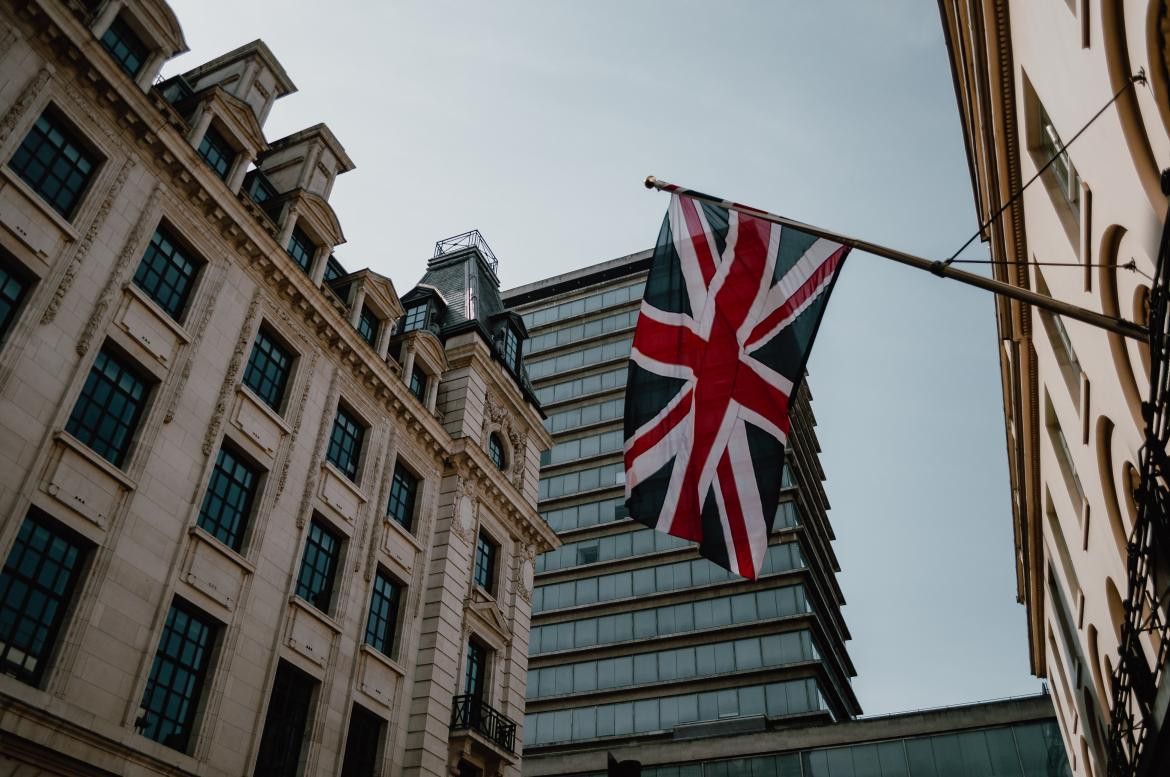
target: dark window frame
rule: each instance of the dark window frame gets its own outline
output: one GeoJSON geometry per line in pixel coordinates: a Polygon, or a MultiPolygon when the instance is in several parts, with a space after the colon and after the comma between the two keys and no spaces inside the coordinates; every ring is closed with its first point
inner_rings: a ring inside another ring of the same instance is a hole
{"type": "Polygon", "coordinates": [[[37,507],[30,507],[0,570],[0,622],[11,625],[11,634],[0,633],[0,672],[39,688],[57,649],[62,630],[72,612],[74,596],[86,571],[93,545],[37,507]],[[25,635],[24,643],[28,642],[28,600],[35,588],[43,589],[41,595],[47,599],[50,594],[56,594],[58,603],[45,623],[46,607],[40,607],[33,631],[41,630],[39,641],[43,649],[34,657],[31,649],[38,640],[33,635],[32,642],[16,648],[25,658],[21,665],[8,659],[8,652],[13,642],[25,635]],[[37,535],[51,535],[40,553],[35,575],[23,573],[39,541],[37,535]],[[48,561],[59,567],[64,560],[70,561],[68,570],[59,569],[49,587],[42,585],[40,579],[48,561]],[[22,577],[25,602],[18,608],[9,608],[16,576],[22,577]],[[66,545],[65,552],[56,554],[61,558],[53,559],[51,549],[54,544],[66,545]],[[36,659],[31,670],[27,665],[29,657],[36,659]],[[14,561],[14,555],[19,549],[22,555],[14,561]],[[8,615],[10,609],[19,614],[13,617],[8,615]],[[65,579],[61,580],[61,571],[66,573],[65,579]],[[30,586],[29,581],[35,581],[36,585],[30,586]]]}
{"type": "Polygon", "coordinates": [[[226,546],[239,553],[250,528],[264,480],[264,470],[225,439],[216,455],[197,520],[198,525],[226,546]],[[242,469],[249,477],[249,482],[243,482],[239,475],[242,469]],[[211,509],[218,501],[220,506],[213,516],[211,509]],[[219,487],[221,476],[227,480],[225,487],[219,487]],[[233,462],[223,462],[226,455],[233,462]],[[224,515],[226,510],[231,510],[233,514],[224,515]]]}
{"type": "Polygon", "coordinates": [[[473,578],[476,584],[491,594],[495,595],[497,563],[500,547],[482,528],[477,535],[476,548],[473,569],[473,578]]]}
{"type": "Polygon", "coordinates": [[[399,622],[402,610],[402,600],[407,590],[405,585],[380,567],[376,572],[371,590],[364,641],[368,645],[382,654],[392,658],[396,656],[398,644],[399,622]]]}
{"type": "Polygon", "coordinates": [[[520,339],[512,327],[509,326],[504,329],[504,360],[508,369],[514,373],[518,373],[519,369],[520,349],[520,339]]]}
{"type": "Polygon", "coordinates": [[[357,704],[353,704],[349,723],[347,729],[342,768],[339,777],[366,777],[377,773],[383,741],[388,724],[383,718],[357,704]]]}
{"type": "Polygon", "coordinates": [[[357,484],[361,470],[365,435],[370,426],[359,415],[344,404],[339,401],[335,414],[326,453],[326,459],[353,482],[357,484]]]}
{"type": "Polygon", "coordinates": [[[23,305],[38,280],[23,265],[0,252],[0,347],[2,347],[22,311],[23,305]]]}
{"type": "Polygon", "coordinates": [[[252,773],[258,777],[296,777],[303,752],[306,735],[318,701],[319,681],[282,659],[278,664],[268,699],[268,706],[263,727],[256,770],[252,773]]]}
{"type": "Polygon", "coordinates": [[[49,104],[41,113],[29,128],[7,163],[9,167],[51,209],[68,221],[72,219],[106,159],[84,132],[55,105],[49,104]],[[63,176],[59,163],[64,159],[70,170],[63,176]],[[46,143],[50,150],[45,153],[46,143]]]}
{"type": "Polygon", "coordinates": [[[137,79],[151,59],[152,51],[148,42],[123,18],[123,14],[118,13],[101,36],[101,43],[113,59],[131,79],[137,79]]]}
{"type": "Polygon", "coordinates": [[[302,271],[311,275],[314,260],[318,249],[317,243],[298,225],[294,226],[290,234],[289,241],[285,249],[287,254],[302,271]]]}
{"type": "Polygon", "coordinates": [[[417,508],[420,485],[424,482],[399,460],[395,465],[387,506],[387,516],[396,522],[409,532],[413,530],[415,515],[417,508]]]}
{"type": "Polygon", "coordinates": [[[155,651],[140,707],[145,711],[136,722],[136,729],[144,736],[181,752],[188,752],[198,716],[204,702],[204,692],[211,669],[216,660],[219,637],[224,627],[222,623],[177,596],[172,602],[155,651]],[[176,666],[192,676],[188,689],[176,692],[174,681],[179,674],[176,666]],[[171,710],[174,697],[184,698],[185,711],[176,719],[160,713],[171,710]],[[165,734],[161,720],[179,724],[177,733],[165,734]],[[192,622],[203,628],[202,643],[192,633],[189,627],[192,622]],[[167,688],[160,703],[151,698],[161,685],[167,688]],[[150,731],[152,714],[161,718],[156,731],[150,731]],[[180,614],[188,628],[182,632],[176,630],[180,614]],[[192,665],[187,648],[188,641],[194,646],[193,657],[197,663],[192,665]],[[177,636],[182,649],[171,652],[177,636]],[[169,671],[163,668],[164,662],[171,664],[169,671]]]}
{"type": "Polygon", "coordinates": [[[467,644],[467,659],[465,665],[464,686],[463,693],[481,702],[488,701],[487,694],[489,658],[492,651],[482,642],[474,637],[470,637],[467,644]]]}
{"type": "Polygon", "coordinates": [[[223,132],[212,122],[207,127],[197,149],[197,154],[212,171],[222,180],[226,181],[240,153],[239,149],[232,145],[223,132]]]}
{"type": "Polygon", "coordinates": [[[501,471],[506,470],[507,464],[507,458],[502,440],[498,432],[493,432],[489,434],[488,443],[488,449],[489,457],[494,465],[501,471]]]}
{"type": "Polygon", "coordinates": [[[206,263],[180,239],[176,238],[174,230],[164,222],[157,226],[135,272],[133,283],[175,321],[181,323],[191,298],[197,286],[200,271],[206,263]],[[156,260],[161,257],[162,263],[156,260]]]}
{"type": "Polygon", "coordinates": [[[313,516],[307,531],[296,582],[296,596],[327,615],[333,610],[333,595],[335,591],[337,574],[342,565],[344,550],[344,535],[319,517],[313,516]]]}
{"type": "Polygon", "coordinates": [[[413,365],[408,385],[408,389],[412,395],[422,403],[426,404],[426,398],[430,377],[424,369],[416,363],[413,365]]]}
{"type": "Polygon", "coordinates": [[[410,306],[405,312],[403,324],[403,333],[408,332],[421,330],[426,328],[429,317],[429,309],[430,305],[427,301],[410,306]]]}
{"type": "Polygon", "coordinates": [[[371,309],[368,305],[363,304],[359,314],[356,328],[360,336],[372,347],[376,348],[381,325],[381,320],[375,311],[371,309]]]}
{"type": "Polygon", "coordinates": [[[132,359],[107,343],[98,352],[74,404],[66,425],[66,431],[95,453],[119,468],[123,467],[134,444],[157,382],[132,359]],[[141,391],[134,406],[127,415],[122,412],[122,418],[114,421],[120,436],[111,441],[102,436],[108,418],[112,416],[110,402],[99,404],[100,397],[110,398],[113,385],[117,385],[119,402],[114,405],[126,405],[126,391],[122,385],[124,376],[134,379],[141,391]],[[110,363],[120,371],[113,377],[106,369],[110,363]],[[90,411],[95,407],[100,408],[100,413],[95,421],[90,411]]]}
{"type": "Polygon", "coordinates": [[[296,362],[298,354],[286,344],[285,340],[268,327],[261,325],[257,330],[241,382],[248,388],[277,414],[281,413],[289,384],[296,362]],[[282,373],[278,376],[271,374],[268,367],[275,365],[282,373]],[[278,356],[287,360],[285,364],[279,364],[278,356]],[[264,360],[262,365],[258,356],[264,360]]]}

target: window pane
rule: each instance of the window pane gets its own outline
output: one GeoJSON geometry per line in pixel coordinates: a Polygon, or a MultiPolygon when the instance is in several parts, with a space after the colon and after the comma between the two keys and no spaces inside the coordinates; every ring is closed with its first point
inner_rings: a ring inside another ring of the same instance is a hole
{"type": "Polygon", "coordinates": [[[302,560],[296,591],[297,595],[327,614],[330,609],[334,579],[340,555],[341,540],[314,518],[311,522],[302,560]]]}
{"type": "Polygon", "coordinates": [[[136,77],[141,70],[149,54],[147,47],[139,37],[120,17],[116,17],[106,30],[101,39],[104,46],[129,76],[136,77]]]}
{"type": "Polygon", "coordinates": [[[186,304],[198,266],[187,254],[186,250],[180,248],[169,234],[161,228],[155,232],[134,276],[134,283],[174,319],[179,320],[186,304]]]}
{"type": "Polygon", "coordinates": [[[380,570],[375,576],[368,617],[366,635],[366,642],[384,655],[393,656],[395,631],[397,626],[402,587],[380,570]]]}
{"type": "Polygon", "coordinates": [[[140,733],[171,748],[186,751],[210,660],[212,645],[217,628],[211,620],[187,606],[176,603],[170,609],[159,642],[142,701],[143,714],[136,724],[140,733]]]}
{"type": "Polygon", "coordinates": [[[292,354],[281,346],[261,328],[255,340],[244,375],[243,382],[263,401],[273,409],[279,411],[292,363],[292,354]]]}
{"type": "Polygon", "coordinates": [[[121,466],[128,451],[149,391],[147,384],[131,368],[129,364],[104,348],[97,356],[66,426],[66,430],[84,444],[116,466],[121,466]]]}
{"type": "Polygon", "coordinates": [[[240,551],[247,522],[250,517],[259,477],[259,473],[242,459],[227,448],[221,448],[216,459],[200,511],[198,522],[200,526],[233,550],[240,551]]]}
{"type": "Polygon", "coordinates": [[[265,765],[265,776],[293,777],[297,775],[306,728],[311,712],[311,703],[314,689],[317,684],[314,680],[281,660],[278,666],[268,707],[257,762],[265,765]]]}
{"type": "Polygon", "coordinates": [[[338,406],[327,452],[327,459],[350,479],[356,481],[358,472],[362,443],[365,429],[345,408],[338,406]]]}
{"type": "Polygon", "coordinates": [[[415,509],[415,501],[418,488],[418,480],[400,464],[396,464],[393,476],[387,511],[388,515],[410,532],[412,528],[415,509]]]}
{"type": "Polygon", "coordinates": [[[36,512],[31,512],[21,526],[0,576],[0,670],[28,684],[38,685],[45,669],[45,664],[52,651],[79,576],[86,552],[82,545],[36,512]]]}
{"type": "Polygon", "coordinates": [[[209,124],[198,148],[199,155],[220,178],[226,180],[236,156],[236,152],[227,141],[213,125],[209,124]]]}
{"type": "Polygon", "coordinates": [[[97,158],[82,149],[72,132],[49,112],[45,112],[37,120],[9,162],[9,166],[58,213],[68,220],[97,166],[97,158]]]}

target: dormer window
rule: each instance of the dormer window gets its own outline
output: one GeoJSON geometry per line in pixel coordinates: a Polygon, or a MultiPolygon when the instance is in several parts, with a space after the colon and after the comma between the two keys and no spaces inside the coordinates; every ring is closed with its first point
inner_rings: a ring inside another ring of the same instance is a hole
{"type": "Polygon", "coordinates": [[[141,71],[149,56],[149,51],[146,45],[121,17],[116,17],[106,30],[101,39],[102,44],[128,75],[132,78],[136,78],[141,71]]]}
{"type": "Polygon", "coordinates": [[[225,181],[236,157],[236,152],[219,131],[215,129],[214,125],[209,125],[206,130],[198,148],[198,153],[217,175],[225,181]]]}
{"type": "Polygon", "coordinates": [[[412,368],[409,384],[409,390],[419,401],[425,404],[428,379],[427,374],[417,365],[412,368]]]}
{"type": "Polygon", "coordinates": [[[428,304],[424,303],[412,307],[407,310],[404,323],[403,330],[405,332],[415,331],[424,328],[426,324],[428,304]]]}
{"type": "Polygon", "coordinates": [[[307,235],[298,227],[294,227],[286,250],[289,255],[307,274],[310,270],[316,247],[307,235]]]}
{"type": "Polygon", "coordinates": [[[250,172],[245,184],[245,190],[248,195],[256,204],[261,205],[269,200],[277,194],[274,188],[261,171],[254,170],[250,172]]]}
{"type": "Polygon", "coordinates": [[[323,281],[327,283],[344,276],[348,274],[346,270],[334,256],[330,255],[327,260],[324,274],[323,281]]]}
{"type": "Polygon", "coordinates": [[[357,323],[357,330],[364,340],[373,347],[376,347],[376,343],[380,324],[379,319],[369,307],[363,305],[357,323]]]}
{"type": "Polygon", "coordinates": [[[505,364],[513,373],[517,373],[519,369],[519,340],[515,332],[511,327],[506,327],[504,333],[504,352],[505,364]]]}

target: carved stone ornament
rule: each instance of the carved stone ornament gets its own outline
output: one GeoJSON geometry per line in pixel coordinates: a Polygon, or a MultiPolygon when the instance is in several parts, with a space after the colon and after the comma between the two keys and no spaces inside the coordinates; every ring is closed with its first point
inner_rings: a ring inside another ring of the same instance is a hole
{"type": "Polygon", "coordinates": [[[515,583],[517,595],[527,603],[531,604],[534,584],[534,553],[531,546],[526,545],[523,550],[523,554],[517,567],[515,583]]]}
{"type": "Polygon", "coordinates": [[[505,406],[489,393],[485,396],[484,417],[482,428],[482,444],[486,450],[491,433],[498,431],[508,440],[511,448],[510,467],[506,474],[508,478],[518,489],[522,488],[525,469],[527,430],[517,423],[505,406]]]}
{"type": "Polygon", "coordinates": [[[471,543],[474,533],[477,503],[477,494],[475,482],[469,478],[457,473],[453,507],[452,532],[466,542],[471,543]]]}

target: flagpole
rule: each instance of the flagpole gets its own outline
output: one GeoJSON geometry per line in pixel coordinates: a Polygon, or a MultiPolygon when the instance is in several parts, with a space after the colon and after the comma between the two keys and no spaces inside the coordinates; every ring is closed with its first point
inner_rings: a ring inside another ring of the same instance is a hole
{"type": "Polygon", "coordinates": [[[919,269],[925,270],[944,278],[948,278],[1061,315],[1066,316],[1119,335],[1145,342],[1149,336],[1149,330],[1132,322],[1091,311],[1018,286],[959,269],[941,261],[933,261],[885,246],[839,234],[751,207],[695,191],[648,176],[645,181],[646,188],[670,192],[743,213],[871,253],[919,269]]]}

